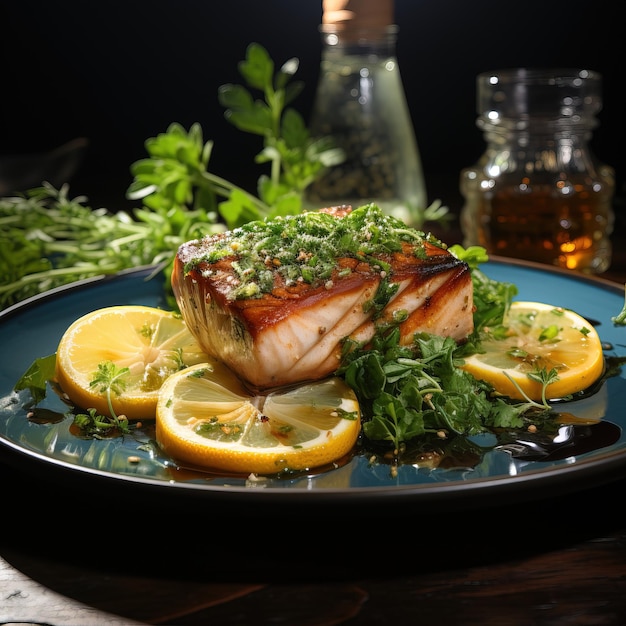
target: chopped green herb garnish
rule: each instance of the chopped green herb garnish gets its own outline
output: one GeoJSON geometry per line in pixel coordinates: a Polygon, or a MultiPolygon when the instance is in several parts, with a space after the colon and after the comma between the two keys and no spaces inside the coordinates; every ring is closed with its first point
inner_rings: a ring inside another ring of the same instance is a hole
{"type": "MultiPolygon", "coordinates": [[[[352,211],[340,218],[326,212],[314,211],[271,219],[254,221],[228,232],[206,238],[207,251],[196,256],[184,268],[186,273],[199,269],[205,275],[212,271],[210,266],[229,256],[234,256],[231,266],[238,278],[238,283],[232,292],[233,299],[255,297],[271,291],[274,287],[273,272],[280,274],[288,287],[300,281],[316,286],[327,283],[338,268],[338,258],[349,258],[368,264],[373,272],[377,272],[385,279],[392,272],[391,264],[384,260],[384,256],[401,251],[403,242],[411,244],[414,256],[424,259],[426,242],[445,249],[444,244],[432,235],[407,227],[402,221],[384,213],[376,204],[367,204],[352,211]]],[[[384,307],[397,288],[384,280],[370,306],[378,310],[384,307]]]]}

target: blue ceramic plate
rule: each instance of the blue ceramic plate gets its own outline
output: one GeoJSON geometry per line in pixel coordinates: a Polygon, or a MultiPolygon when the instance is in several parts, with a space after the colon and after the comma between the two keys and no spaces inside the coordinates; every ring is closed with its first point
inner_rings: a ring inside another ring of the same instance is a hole
{"type": "MultiPolygon", "coordinates": [[[[609,378],[595,395],[568,405],[567,410],[576,416],[602,418],[596,430],[587,430],[582,438],[539,461],[533,453],[533,442],[515,442],[505,450],[497,447],[491,434],[470,440],[471,461],[433,470],[418,463],[401,465],[395,475],[386,463],[371,463],[368,457],[356,455],[337,468],[319,473],[254,481],[250,478],[204,474],[179,468],[168,458],[155,453],[154,446],[144,445],[153,435],[149,427],[133,436],[105,440],[83,440],[68,432],[73,418],[65,414],[68,408],[51,390],[39,408],[51,419],[29,420],[23,404],[26,396],[13,392],[15,383],[36,358],[52,354],[66,328],[78,317],[94,309],[113,305],[132,304],[165,307],[162,276],[153,277],[151,268],[142,268],[118,275],[80,282],[25,301],[0,313],[0,434],[1,458],[41,477],[57,476],[103,484],[114,489],[126,488],[212,501],[316,503],[325,502],[412,502],[447,509],[463,508],[506,497],[518,500],[568,492],[623,478],[626,470],[626,383],[623,372],[609,378]],[[139,457],[139,462],[129,462],[129,457],[139,457]]],[[[484,272],[494,279],[514,283],[520,291],[516,299],[546,302],[575,310],[596,325],[609,359],[626,356],[626,327],[615,326],[610,318],[620,313],[624,302],[624,288],[608,281],[584,277],[536,265],[498,259],[485,264],[484,272]]]]}

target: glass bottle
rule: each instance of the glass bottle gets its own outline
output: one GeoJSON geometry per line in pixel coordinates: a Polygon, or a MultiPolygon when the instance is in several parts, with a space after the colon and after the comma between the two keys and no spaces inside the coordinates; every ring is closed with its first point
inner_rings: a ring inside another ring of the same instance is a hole
{"type": "Polygon", "coordinates": [[[397,26],[393,24],[393,0],[324,0],[321,30],[323,44],[319,79],[310,121],[310,129],[313,137],[331,136],[346,156],[343,162],[330,168],[327,173],[307,188],[306,203],[314,207],[348,204],[358,206],[370,202],[376,202],[385,212],[395,215],[413,226],[426,206],[426,191],[419,152],[396,57],[397,26]]]}
{"type": "Polygon", "coordinates": [[[460,189],[465,201],[460,215],[465,246],[480,245],[492,254],[541,262],[587,273],[601,273],[609,268],[612,254],[610,238],[614,217],[612,206],[615,185],[613,168],[598,161],[588,146],[592,131],[597,125],[596,115],[601,109],[601,76],[594,71],[565,69],[549,70],[514,69],[480,74],[477,78],[478,127],[482,129],[487,148],[474,166],[461,170],[460,189]]]}

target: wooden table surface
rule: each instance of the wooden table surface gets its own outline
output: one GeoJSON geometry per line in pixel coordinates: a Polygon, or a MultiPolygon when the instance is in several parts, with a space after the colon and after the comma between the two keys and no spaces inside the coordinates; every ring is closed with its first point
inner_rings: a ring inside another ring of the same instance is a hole
{"type": "Polygon", "coordinates": [[[49,624],[57,626],[111,626],[120,624],[319,625],[356,624],[571,625],[626,625],[626,521],[623,509],[624,479],[570,494],[499,506],[482,507],[461,514],[387,509],[336,514],[327,508],[316,514],[273,516],[270,509],[232,517],[220,510],[193,513],[125,500],[101,502],[100,493],[77,492],[60,483],[55,486],[5,467],[3,473],[4,492],[0,544],[0,624],[49,624]]]}
{"type": "MultiPolygon", "coordinates": [[[[2,490],[0,545],[0,624],[47,624],[57,626],[106,626],[136,624],[298,625],[419,624],[588,626],[626,624],[626,516],[623,503],[626,492],[626,476],[610,477],[606,483],[524,502],[494,503],[464,512],[442,512],[405,508],[320,510],[311,515],[295,510],[274,515],[272,509],[229,512],[223,508],[190,510],[112,495],[34,475],[13,464],[0,465],[2,490]]],[[[604,277],[622,284],[626,279],[626,246],[617,244],[614,264],[604,277]]],[[[625,229],[618,223],[617,241],[625,229]]]]}

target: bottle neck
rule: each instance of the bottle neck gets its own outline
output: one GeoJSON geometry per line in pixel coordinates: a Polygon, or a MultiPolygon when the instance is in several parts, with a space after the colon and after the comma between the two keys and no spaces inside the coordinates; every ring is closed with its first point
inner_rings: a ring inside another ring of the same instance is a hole
{"type": "Polygon", "coordinates": [[[319,27],[322,38],[322,53],[326,56],[346,56],[350,55],[361,56],[373,55],[383,57],[395,57],[398,26],[393,24],[379,27],[359,28],[338,28],[334,25],[324,24],[319,27]]]}

